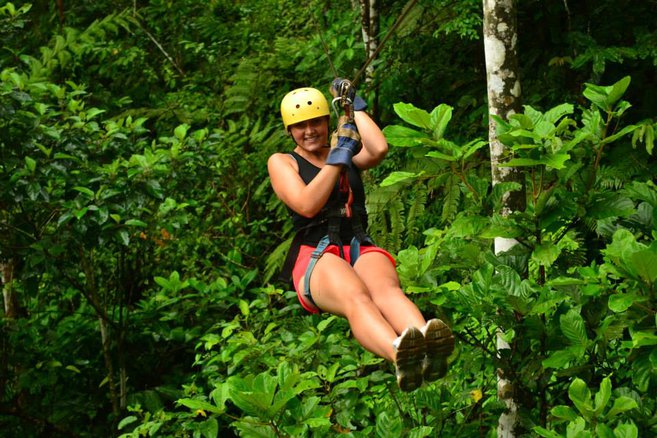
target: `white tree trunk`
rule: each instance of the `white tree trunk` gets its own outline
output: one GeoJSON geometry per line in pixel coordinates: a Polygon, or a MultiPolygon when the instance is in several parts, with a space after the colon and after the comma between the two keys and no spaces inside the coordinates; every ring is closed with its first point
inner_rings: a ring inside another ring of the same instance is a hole
{"type": "MultiPolygon", "coordinates": [[[[513,0],[483,0],[484,30],[484,44],[486,63],[489,114],[505,119],[510,115],[519,112],[521,107],[520,99],[521,95],[520,79],[518,74],[516,9],[513,0]]],[[[497,433],[499,437],[510,438],[515,436],[518,406],[514,398],[513,383],[508,380],[508,373],[501,369],[498,372],[498,398],[505,403],[507,410],[500,416],[497,433]]],[[[496,133],[497,125],[493,119],[489,119],[489,137],[492,179],[493,185],[509,181],[521,181],[521,175],[516,169],[508,167],[498,167],[503,158],[504,146],[498,139],[496,133]]],[[[523,210],[525,206],[524,191],[507,192],[503,199],[502,215],[506,216],[514,211],[523,210]]],[[[514,239],[509,239],[498,237],[495,241],[495,254],[507,251],[517,243],[514,239]]],[[[497,345],[498,352],[511,347],[503,338],[503,332],[498,332],[497,345]]]]}
{"type": "MultiPolygon", "coordinates": [[[[361,20],[362,36],[366,53],[366,60],[373,56],[377,49],[379,42],[378,38],[379,28],[379,17],[377,4],[377,0],[360,0],[361,12],[361,20]]],[[[371,62],[367,67],[365,73],[365,83],[369,84],[373,80],[374,68],[371,62]]]]}

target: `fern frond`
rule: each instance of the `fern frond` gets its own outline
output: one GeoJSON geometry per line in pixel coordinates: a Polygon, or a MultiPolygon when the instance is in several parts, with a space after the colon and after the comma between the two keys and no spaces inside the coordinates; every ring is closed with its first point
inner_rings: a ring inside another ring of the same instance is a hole
{"type": "Polygon", "coordinates": [[[421,234],[420,228],[422,215],[425,213],[428,196],[428,190],[426,184],[416,184],[416,189],[413,195],[411,203],[408,209],[406,221],[407,239],[408,242],[414,242],[421,234]]]}
{"type": "Polygon", "coordinates": [[[454,217],[458,211],[459,202],[461,197],[461,192],[458,178],[454,175],[450,175],[444,187],[445,195],[443,199],[443,205],[441,217],[442,223],[446,222],[454,217]]]}
{"type": "Polygon", "coordinates": [[[280,271],[282,267],[286,257],[288,251],[289,251],[294,235],[280,244],[271,252],[267,258],[265,263],[264,280],[266,282],[270,281],[273,276],[280,271]]]}

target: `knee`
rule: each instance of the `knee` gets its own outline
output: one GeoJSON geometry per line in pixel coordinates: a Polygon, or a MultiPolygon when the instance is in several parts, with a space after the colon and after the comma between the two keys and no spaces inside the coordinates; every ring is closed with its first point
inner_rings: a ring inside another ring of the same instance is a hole
{"type": "Polygon", "coordinates": [[[356,311],[365,307],[371,306],[375,306],[372,296],[364,285],[359,285],[358,287],[354,287],[349,290],[345,291],[346,300],[349,308],[356,311]]]}

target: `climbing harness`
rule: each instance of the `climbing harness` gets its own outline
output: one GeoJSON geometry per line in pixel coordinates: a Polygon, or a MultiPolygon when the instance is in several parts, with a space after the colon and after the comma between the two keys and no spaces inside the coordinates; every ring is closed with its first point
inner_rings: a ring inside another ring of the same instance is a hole
{"type": "MultiPolygon", "coordinates": [[[[363,203],[362,183],[356,169],[352,167],[342,174],[329,201],[319,214],[309,222],[298,227],[279,278],[284,281],[289,281],[301,246],[307,240],[318,242],[310,257],[309,262],[304,274],[304,285],[303,292],[307,299],[317,307],[310,293],[310,277],[318,260],[326,251],[330,244],[337,246],[341,258],[346,259],[341,234],[353,235],[350,242],[349,260],[352,265],[356,262],[360,254],[361,246],[375,245],[373,241],[364,228],[366,213],[363,203]],[[350,181],[358,187],[359,196],[355,197],[350,181]],[[351,226],[351,233],[340,233],[348,230],[345,226],[351,226]]],[[[290,154],[299,163],[300,173],[304,181],[311,180],[315,176],[308,173],[309,166],[313,166],[295,153],[290,154]]]]}

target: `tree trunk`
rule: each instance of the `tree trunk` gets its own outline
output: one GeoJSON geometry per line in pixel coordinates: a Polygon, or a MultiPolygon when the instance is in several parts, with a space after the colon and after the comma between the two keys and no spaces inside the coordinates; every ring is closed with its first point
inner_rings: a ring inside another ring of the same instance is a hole
{"type": "Polygon", "coordinates": [[[99,329],[101,336],[101,345],[107,371],[107,381],[109,389],[109,394],[113,413],[116,420],[120,413],[120,394],[117,390],[117,386],[115,378],[115,373],[111,349],[110,326],[107,310],[103,305],[98,298],[98,289],[93,264],[83,248],[80,249],[81,262],[81,266],[86,278],[84,286],[85,290],[85,295],[96,311],[99,325],[99,329]]]}
{"type": "Polygon", "coordinates": [[[0,271],[4,305],[4,310],[5,316],[9,319],[16,319],[19,314],[19,307],[17,298],[13,289],[14,265],[11,259],[0,263],[0,271]]]}
{"type": "MultiPolygon", "coordinates": [[[[379,42],[378,38],[379,28],[379,15],[376,0],[360,0],[361,12],[362,35],[367,59],[373,56],[377,49],[379,42]]],[[[374,68],[372,63],[370,63],[365,70],[365,78],[364,82],[367,84],[371,83],[373,78],[374,68]]]]}
{"type": "MultiPolygon", "coordinates": [[[[483,0],[483,14],[484,18],[483,29],[486,64],[489,113],[505,120],[512,114],[521,112],[521,90],[518,70],[516,9],[513,0],[483,0]]],[[[513,383],[508,379],[510,372],[501,368],[498,372],[498,396],[506,405],[507,411],[500,416],[498,427],[498,437],[514,437],[518,408],[514,395],[513,383]]],[[[504,158],[504,147],[497,137],[496,133],[497,125],[493,119],[489,119],[489,137],[492,179],[493,185],[503,182],[517,181],[522,183],[522,175],[516,168],[498,166],[504,158]]],[[[522,211],[525,207],[524,191],[515,191],[504,194],[501,215],[506,216],[515,211],[522,211]]],[[[497,237],[495,241],[495,254],[506,251],[518,243],[513,239],[508,239],[497,237]]],[[[504,340],[500,331],[497,344],[498,351],[511,348],[504,340]]]]}

